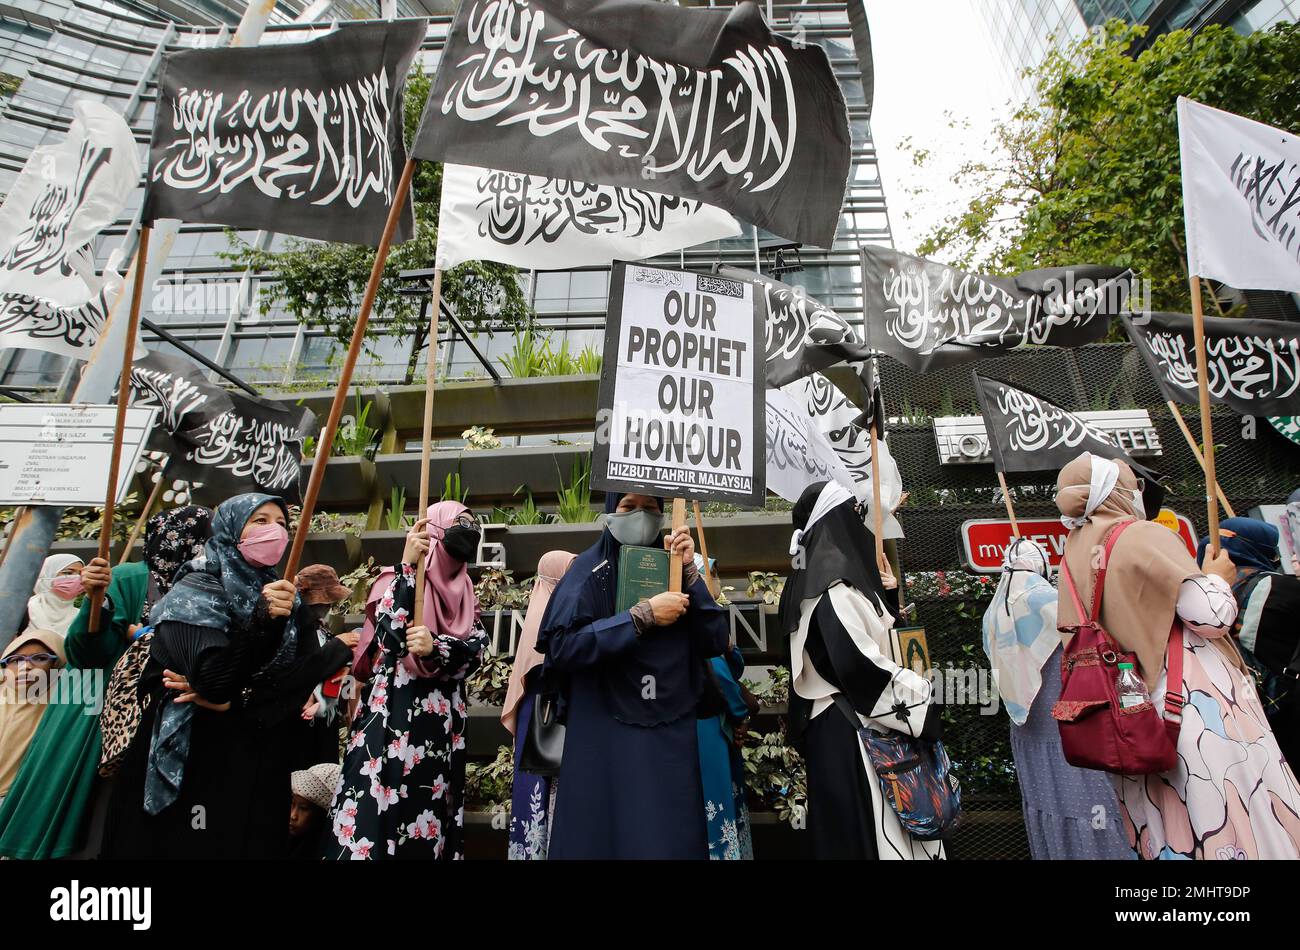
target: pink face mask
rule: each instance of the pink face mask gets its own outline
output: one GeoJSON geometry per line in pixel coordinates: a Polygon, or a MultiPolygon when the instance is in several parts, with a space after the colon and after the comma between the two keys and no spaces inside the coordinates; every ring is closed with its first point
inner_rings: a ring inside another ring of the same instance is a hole
{"type": "Polygon", "coordinates": [[[51,581],[51,589],[55,595],[65,600],[73,600],[84,592],[84,585],[82,577],[78,574],[60,575],[51,581]]]}
{"type": "Polygon", "coordinates": [[[254,526],[245,535],[238,544],[239,551],[248,563],[262,567],[276,566],[288,545],[288,535],[285,527],[277,523],[254,526]]]}

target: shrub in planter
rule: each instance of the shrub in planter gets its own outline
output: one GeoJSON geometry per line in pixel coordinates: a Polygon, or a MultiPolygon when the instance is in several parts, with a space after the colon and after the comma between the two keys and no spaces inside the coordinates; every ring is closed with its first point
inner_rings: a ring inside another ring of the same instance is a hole
{"type": "Polygon", "coordinates": [[[466,684],[470,693],[480,704],[490,706],[503,706],[513,665],[511,659],[496,653],[485,653],[478,669],[467,678],[466,684]]]}

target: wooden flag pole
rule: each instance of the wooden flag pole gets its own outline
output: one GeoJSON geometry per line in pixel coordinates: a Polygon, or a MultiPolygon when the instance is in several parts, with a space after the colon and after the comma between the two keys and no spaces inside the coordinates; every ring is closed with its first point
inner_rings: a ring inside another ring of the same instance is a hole
{"type": "MultiPolygon", "coordinates": [[[[1173,400],[1168,400],[1167,405],[1172,415],[1201,468],[1205,472],[1205,460],[1196,442],[1177,405],[1173,400]]],[[[1235,513],[1217,480],[1214,483],[1214,489],[1220,503],[1229,517],[1236,518],[1235,513]]]]}
{"type": "Polygon", "coordinates": [[[1011,497],[1004,473],[998,469],[997,475],[1003,496],[1005,505],[1012,529],[1013,537],[1019,539],[1021,536],[1011,497]]]}
{"type": "MultiPolygon", "coordinates": [[[[134,351],[138,330],[140,309],[152,224],[142,224],[136,256],[132,294],[123,353],[122,368],[118,389],[113,447],[110,457],[106,495],[97,555],[106,561],[109,557],[126,414],[130,397],[134,351]]],[[[88,630],[99,630],[102,599],[97,598],[92,601],[88,619],[88,630]]]]}
{"type": "Polygon", "coordinates": [[[874,539],[877,567],[883,573],[893,574],[884,552],[883,525],[883,517],[878,456],[878,430],[879,421],[874,412],[870,428],[871,463],[872,479],[872,498],[874,521],[874,539]]]}
{"type": "MultiPolygon", "coordinates": [[[[417,520],[425,517],[429,505],[430,479],[431,437],[437,366],[437,343],[441,296],[442,268],[434,270],[432,285],[432,309],[427,339],[426,390],[424,408],[422,449],[417,520]]],[[[422,626],[423,620],[425,570],[419,568],[416,572],[414,626],[422,626]]]]}
{"type": "Polygon", "coordinates": [[[299,522],[285,567],[285,579],[292,579],[296,574],[310,529],[310,524],[350,385],[389,252],[410,188],[416,160],[408,159],[398,183],[364,294],[350,346],[344,362],[329,415],[318,439],[318,447],[303,500],[299,522]]]}
{"type": "Polygon", "coordinates": [[[714,575],[711,569],[705,536],[702,516],[699,501],[693,501],[693,510],[699,542],[700,553],[704,563],[704,577],[706,585],[715,599],[721,594],[721,587],[720,582],[714,575]]]}
{"type": "MultiPolygon", "coordinates": [[[[681,593],[683,589],[683,562],[681,557],[674,552],[670,555],[669,576],[669,591],[681,593]]],[[[672,501],[671,533],[675,534],[686,527],[685,499],[677,498],[672,501]]]]}
{"type": "Polygon", "coordinates": [[[132,529],[119,558],[118,565],[126,564],[132,549],[159,498],[162,494],[165,480],[160,469],[159,477],[142,509],[141,513],[132,529]]]}
{"type": "Polygon", "coordinates": [[[1194,329],[1201,422],[1202,443],[1204,452],[1204,462],[1203,467],[1207,486],[1206,497],[1210,543],[1213,556],[1218,557],[1220,548],[1218,504],[1211,486],[1217,485],[1209,392],[1205,332],[1201,289],[1199,276],[1192,274],[1190,282],[1193,310],[1194,329]]]}

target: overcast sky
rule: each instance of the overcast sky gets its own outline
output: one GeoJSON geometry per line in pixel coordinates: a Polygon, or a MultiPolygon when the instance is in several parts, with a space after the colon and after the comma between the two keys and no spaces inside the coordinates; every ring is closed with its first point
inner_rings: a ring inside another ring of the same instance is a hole
{"type": "Polygon", "coordinates": [[[875,65],[875,98],[872,128],[878,152],[884,189],[897,249],[912,253],[918,240],[962,197],[951,181],[951,170],[981,147],[996,115],[1004,114],[1011,91],[1003,64],[993,60],[975,0],[865,0],[871,30],[875,65]],[[932,174],[920,175],[898,145],[907,136],[942,157],[932,174]],[[972,124],[969,132],[957,133],[948,130],[947,111],[972,124]],[[926,192],[919,199],[909,197],[906,189],[920,185],[926,192]]]}

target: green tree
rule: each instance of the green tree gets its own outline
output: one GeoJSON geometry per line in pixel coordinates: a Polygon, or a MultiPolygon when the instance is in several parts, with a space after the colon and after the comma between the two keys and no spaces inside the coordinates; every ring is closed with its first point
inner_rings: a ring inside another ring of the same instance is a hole
{"type": "MultiPolygon", "coordinates": [[[[281,304],[306,327],[323,327],[342,343],[350,341],[368,278],[374,263],[375,249],[366,246],[290,239],[282,251],[257,249],[231,230],[232,250],[222,256],[259,274],[275,275],[261,284],[259,305],[263,313],[281,304]]],[[[391,249],[367,331],[367,340],[383,337],[413,340],[405,378],[410,383],[428,334],[428,317],[421,319],[419,301],[401,292],[400,271],[431,267],[435,258],[442,163],[418,162],[412,184],[416,230],[413,238],[391,249]]],[[[443,273],[442,296],[461,319],[476,327],[488,322],[520,323],[531,315],[514,267],[489,262],[471,261],[443,273]]],[[[432,83],[429,76],[416,69],[407,78],[404,121],[407,145],[412,141],[432,83]]]]}
{"type": "MultiPolygon", "coordinates": [[[[955,179],[967,198],[924,238],[917,251],[967,268],[1000,273],[1085,262],[1129,267],[1150,282],[1153,309],[1187,311],[1191,305],[1186,264],[1176,102],[1180,95],[1287,130],[1300,131],[1300,26],[1286,23],[1245,37],[1226,27],[1211,26],[1194,35],[1182,30],[1159,37],[1149,49],[1133,57],[1130,46],[1145,30],[1113,20],[1104,32],[1052,53],[1031,75],[1039,100],[1023,105],[997,127],[979,157],[963,163],[955,179]]],[[[916,164],[924,170],[933,156],[905,142],[916,164]]]]}

